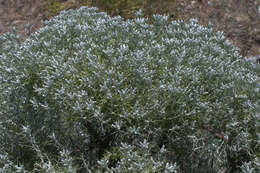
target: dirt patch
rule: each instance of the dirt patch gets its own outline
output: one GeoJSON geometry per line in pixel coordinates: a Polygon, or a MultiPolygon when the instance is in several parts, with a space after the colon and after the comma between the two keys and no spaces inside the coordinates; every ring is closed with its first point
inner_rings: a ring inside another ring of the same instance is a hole
{"type": "MultiPolygon", "coordinates": [[[[201,24],[206,25],[210,22],[213,24],[216,30],[224,31],[226,36],[235,45],[240,48],[241,56],[255,56],[260,55],[260,1],[256,0],[202,0],[175,0],[175,3],[169,3],[168,6],[172,9],[172,14],[179,19],[187,20],[191,18],[197,18],[201,24]]],[[[0,0],[0,34],[6,32],[11,31],[14,26],[22,37],[26,38],[29,33],[24,29],[29,26],[32,33],[43,26],[43,21],[49,19],[55,12],[55,6],[54,1],[50,0],[0,0]]],[[[83,0],[56,0],[62,9],[79,8],[82,4],[83,0]]],[[[118,9],[115,9],[113,14],[117,14],[118,9]]],[[[98,7],[102,10],[107,8],[102,7],[98,7]]],[[[87,6],[87,3],[83,4],[87,6]]]]}
{"type": "Polygon", "coordinates": [[[24,38],[25,36],[30,33],[26,33],[25,29],[27,24],[30,24],[32,33],[38,29],[43,26],[43,20],[44,20],[48,19],[44,11],[45,9],[45,3],[44,1],[34,0],[0,0],[0,33],[8,32],[12,30],[15,27],[18,33],[20,33],[24,38]]]}
{"type": "Polygon", "coordinates": [[[192,17],[199,19],[200,23],[206,25],[209,21],[213,24],[216,30],[220,31],[224,31],[227,38],[233,42],[233,44],[240,48],[241,55],[246,56],[252,55],[253,56],[260,55],[260,1],[256,0],[219,0],[192,0],[194,1],[187,0],[179,1],[178,12],[183,18],[187,20],[192,17]]]}

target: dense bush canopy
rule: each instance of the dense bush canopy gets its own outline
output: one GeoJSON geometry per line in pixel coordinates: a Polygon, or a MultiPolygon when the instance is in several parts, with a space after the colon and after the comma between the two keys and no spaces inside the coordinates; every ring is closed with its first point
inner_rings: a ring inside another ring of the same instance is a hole
{"type": "Polygon", "coordinates": [[[0,172],[125,172],[210,172],[258,172],[260,164],[260,129],[259,125],[260,107],[260,65],[244,62],[236,49],[224,36],[222,32],[214,33],[212,26],[202,27],[193,19],[188,23],[181,21],[168,21],[168,16],[154,15],[151,21],[143,17],[140,10],[136,19],[124,21],[121,17],[110,17],[94,8],[83,7],[78,10],[66,11],[46,22],[46,26],[22,42],[15,33],[0,35],[0,172]]]}

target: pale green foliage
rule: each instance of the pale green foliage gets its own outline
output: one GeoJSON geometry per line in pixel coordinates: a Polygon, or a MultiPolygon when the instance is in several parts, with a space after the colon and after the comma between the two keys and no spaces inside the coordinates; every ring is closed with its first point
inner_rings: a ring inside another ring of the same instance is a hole
{"type": "Polygon", "coordinates": [[[150,151],[152,148],[147,142],[145,139],[143,143],[142,141],[139,146],[133,146],[126,144],[123,143],[119,148],[105,154],[104,158],[102,160],[98,161],[99,167],[96,169],[100,172],[106,172],[104,171],[119,173],[140,172],[158,173],[156,172],[172,173],[177,172],[177,169],[176,164],[172,165],[173,164],[168,163],[164,160],[162,160],[166,154],[166,150],[162,147],[156,156],[156,157],[152,156],[150,151]]]}
{"type": "Polygon", "coordinates": [[[138,12],[139,18],[125,21],[118,17],[111,18],[104,13],[99,13],[96,8],[83,7],[75,11],[71,10],[64,12],[47,22],[45,26],[22,43],[15,34],[5,34],[0,36],[0,165],[6,173],[21,169],[36,172],[106,172],[140,172],[144,170],[148,172],[206,172],[215,173],[227,170],[227,172],[258,171],[260,152],[259,126],[260,104],[259,65],[243,61],[237,50],[224,36],[222,32],[213,33],[213,26],[201,27],[194,18],[188,23],[181,21],[168,22],[168,16],[154,15],[151,23],[138,12]]]}

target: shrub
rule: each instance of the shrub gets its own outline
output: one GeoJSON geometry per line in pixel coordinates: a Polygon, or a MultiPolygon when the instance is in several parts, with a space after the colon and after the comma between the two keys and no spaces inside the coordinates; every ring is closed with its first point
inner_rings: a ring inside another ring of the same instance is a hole
{"type": "Polygon", "coordinates": [[[259,65],[243,61],[237,50],[224,36],[222,32],[214,33],[211,25],[206,27],[200,26],[194,18],[188,23],[181,21],[169,21],[167,16],[154,15],[151,23],[139,12],[136,19],[124,21],[121,17],[111,17],[92,8],[83,7],[78,10],[64,11],[59,15],[46,22],[46,26],[30,36],[27,40],[21,42],[16,34],[9,33],[0,36],[0,119],[0,164],[4,171],[37,172],[185,172],[255,172],[259,171],[260,148],[259,143],[259,122],[260,106],[259,65]]]}

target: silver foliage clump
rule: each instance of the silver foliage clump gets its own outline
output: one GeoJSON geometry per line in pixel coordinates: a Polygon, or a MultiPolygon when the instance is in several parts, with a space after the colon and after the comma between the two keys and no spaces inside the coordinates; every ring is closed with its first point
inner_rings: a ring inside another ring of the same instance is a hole
{"type": "Polygon", "coordinates": [[[168,16],[154,15],[151,23],[147,18],[137,15],[136,19],[124,21],[121,17],[110,17],[94,8],[83,7],[77,10],[66,11],[46,22],[45,27],[34,33],[23,43],[15,33],[0,35],[0,166],[2,172],[31,172],[35,171],[52,172],[187,172],[238,172],[259,172],[260,146],[259,120],[260,110],[260,67],[243,61],[237,50],[224,36],[222,32],[214,33],[212,26],[203,27],[193,18],[188,24],[183,21],[168,21],[168,16]]]}

